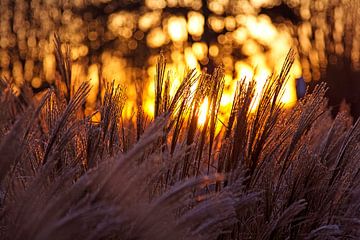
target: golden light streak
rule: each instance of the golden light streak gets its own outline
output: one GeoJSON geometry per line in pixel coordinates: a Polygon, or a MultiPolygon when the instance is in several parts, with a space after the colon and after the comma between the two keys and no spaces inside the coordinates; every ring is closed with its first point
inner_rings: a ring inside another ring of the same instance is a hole
{"type": "Polygon", "coordinates": [[[203,101],[200,106],[199,110],[198,121],[198,125],[203,126],[205,123],[209,110],[209,102],[208,97],[205,97],[203,101]]]}
{"type": "Polygon", "coordinates": [[[88,74],[87,78],[92,87],[86,100],[85,116],[86,115],[87,116],[91,115],[92,117],[92,121],[95,122],[99,122],[101,119],[100,111],[95,113],[96,109],[96,105],[97,97],[99,89],[99,68],[97,64],[92,64],[88,69],[88,74]]]}
{"type": "Polygon", "coordinates": [[[99,69],[97,64],[92,64],[88,69],[88,77],[87,77],[92,87],[89,94],[87,98],[87,101],[91,107],[95,107],[94,105],[96,104],[97,94],[99,90],[99,69]]]}
{"type": "Polygon", "coordinates": [[[184,53],[187,67],[189,67],[191,69],[195,69],[200,70],[200,67],[197,61],[197,59],[192,50],[189,46],[188,48],[185,49],[184,53]]]}
{"type": "Polygon", "coordinates": [[[46,54],[43,61],[43,68],[46,81],[50,83],[53,82],[55,75],[55,70],[56,62],[54,54],[46,54]]]}

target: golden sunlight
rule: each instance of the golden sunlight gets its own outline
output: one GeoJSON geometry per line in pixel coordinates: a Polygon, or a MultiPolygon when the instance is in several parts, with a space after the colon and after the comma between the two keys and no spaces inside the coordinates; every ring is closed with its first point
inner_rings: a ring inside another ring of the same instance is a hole
{"type": "MultiPolygon", "coordinates": [[[[72,82],[77,87],[82,80],[89,80],[92,88],[85,107],[87,115],[96,109],[95,102],[103,97],[104,93],[102,85],[111,82],[126,87],[127,103],[123,111],[123,118],[132,119],[138,108],[137,101],[142,100],[142,110],[152,120],[154,109],[154,80],[156,61],[161,49],[165,52],[167,60],[166,72],[170,72],[169,96],[173,97],[188,69],[195,69],[199,75],[205,67],[211,72],[214,66],[223,65],[225,74],[225,84],[220,104],[219,117],[226,119],[234,96],[237,80],[256,81],[257,85],[252,110],[255,109],[264,84],[270,75],[281,70],[281,65],[289,49],[299,45],[297,51],[309,56],[308,60],[299,54],[290,72],[288,81],[281,102],[287,107],[293,106],[297,100],[295,79],[302,77],[306,80],[319,78],[321,70],[324,66],[324,52],[312,49],[309,37],[313,33],[311,22],[307,21],[302,22],[297,30],[300,39],[295,39],[294,27],[287,23],[277,24],[270,15],[259,14],[260,8],[273,5],[276,1],[261,0],[245,1],[234,5],[232,14],[226,12],[232,1],[209,0],[204,7],[202,1],[162,1],[146,0],[142,10],[137,11],[115,10],[108,6],[106,18],[98,17],[90,12],[81,14],[67,7],[62,13],[57,7],[50,8],[51,15],[47,16],[47,11],[36,12],[34,16],[44,15],[44,25],[26,28],[25,12],[19,12],[13,17],[16,24],[15,33],[10,35],[11,29],[6,27],[1,34],[0,69],[1,76],[13,79],[18,88],[25,82],[30,83],[33,89],[42,89],[44,84],[54,84],[57,72],[54,44],[52,35],[57,23],[61,25],[58,31],[62,44],[62,51],[67,43],[70,47],[70,56],[72,63],[72,82]],[[9,49],[15,46],[19,47],[19,57],[9,49]],[[176,12],[176,8],[187,8],[184,12],[176,12]],[[210,13],[206,14],[201,10],[207,7],[210,13]]],[[[334,13],[336,16],[334,38],[341,39],[344,10],[339,9],[334,13]]],[[[326,32],[322,27],[314,32],[317,48],[325,49],[324,37],[326,32]]],[[[339,54],[343,51],[337,39],[333,50],[339,54]]],[[[301,16],[308,18],[305,6],[300,11],[301,16]]],[[[353,51],[350,56],[356,60],[359,54],[353,51]]],[[[68,5],[75,9],[83,4],[68,5]]],[[[360,45],[354,40],[354,47],[360,45]]],[[[192,90],[197,87],[194,83],[192,90]]]]}
{"type": "Polygon", "coordinates": [[[168,19],[168,32],[171,39],[172,40],[175,42],[179,42],[186,41],[188,37],[187,28],[187,24],[185,18],[181,17],[177,17],[173,16],[168,19]]]}
{"type": "Polygon", "coordinates": [[[198,122],[199,125],[202,126],[204,125],[207,117],[207,115],[209,111],[209,102],[208,97],[205,97],[202,103],[201,104],[199,109],[198,122]]]}

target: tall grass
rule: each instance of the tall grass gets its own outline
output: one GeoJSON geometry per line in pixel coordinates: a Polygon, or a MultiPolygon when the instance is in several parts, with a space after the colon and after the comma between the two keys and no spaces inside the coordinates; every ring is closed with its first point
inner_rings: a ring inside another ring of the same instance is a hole
{"type": "Polygon", "coordinates": [[[224,82],[224,71],[220,65],[211,75],[190,70],[172,98],[169,93],[170,81],[164,57],[159,58],[155,80],[154,119],[147,119],[139,102],[135,120],[122,119],[122,112],[126,99],[124,89],[112,83],[106,86],[104,99],[99,100],[101,119],[97,122],[84,115],[82,107],[91,86],[85,82],[77,89],[72,89],[69,57],[57,48],[58,69],[62,79],[39,96],[34,96],[25,84],[19,97],[13,94],[10,81],[2,79],[0,83],[0,198],[1,225],[0,232],[2,239],[331,239],[360,238],[360,121],[354,122],[345,109],[333,120],[327,106],[326,86],[320,85],[312,92],[299,101],[293,109],[284,109],[280,101],[295,54],[290,51],[279,74],[274,73],[266,82],[255,111],[251,111],[255,96],[255,81],[239,80],[227,122],[220,122],[218,115],[224,82]],[[206,96],[209,101],[208,113],[202,126],[198,122],[200,104],[206,96]],[[67,87],[62,91],[61,82],[67,87]]]}

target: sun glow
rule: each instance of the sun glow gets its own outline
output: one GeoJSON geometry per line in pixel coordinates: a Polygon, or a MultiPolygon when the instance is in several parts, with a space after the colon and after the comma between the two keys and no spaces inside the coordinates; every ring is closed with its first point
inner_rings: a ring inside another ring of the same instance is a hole
{"type": "MultiPolygon", "coordinates": [[[[243,79],[250,81],[254,79],[257,83],[256,91],[252,110],[255,109],[264,84],[271,73],[280,71],[282,60],[294,43],[291,31],[283,26],[277,27],[268,16],[259,14],[251,5],[260,7],[265,0],[251,1],[247,4],[235,4],[233,14],[224,16],[225,11],[232,3],[228,1],[211,0],[207,2],[211,13],[207,17],[200,11],[202,2],[198,0],[177,1],[177,0],[162,1],[148,0],[144,3],[144,11],[110,10],[106,21],[88,12],[83,15],[67,7],[62,13],[55,5],[48,11],[34,12],[35,22],[44,22],[44,24],[31,26],[25,10],[14,15],[15,27],[10,29],[11,21],[5,19],[10,13],[3,15],[5,29],[1,32],[0,67],[0,75],[13,80],[19,88],[24,82],[30,83],[34,89],[42,88],[45,83],[53,84],[58,77],[53,39],[53,31],[58,31],[63,46],[69,43],[72,66],[72,80],[76,89],[81,81],[89,80],[92,87],[85,107],[86,115],[92,115],[96,110],[97,102],[103,98],[105,85],[112,82],[125,88],[126,102],[122,117],[133,120],[141,101],[141,109],[150,120],[154,118],[154,77],[156,73],[156,60],[161,49],[165,52],[167,63],[165,78],[170,78],[169,91],[170,98],[173,98],[185,75],[189,69],[195,69],[198,77],[206,67],[210,71],[214,66],[223,65],[225,75],[223,92],[220,103],[219,116],[223,120],[228,117],[234,97],[237,82],[243,79]],[[187,7],[188,11],[179,13],[167,12],[166,8],[187,7]],[[19,56],[9,50],[17,45],[19,56]],[[40,15],[44,15],[44,19],[37,19],[40,15]]],[[[289,74],[289,80],[281,102],[290,107],[296,102],[295,79],[308,73],[303,71],[298,58],[289,74]]],[[[321,55],[308,53],[312,56],[308,64],[321,59],[321,55]]],[[[307,24],[303,23],[299,33],[303,35],[308,33],[307,24]]],[[[199,124],[204,121],[207,111],[201,110],[199,124]]],[[[201,104],[202,108],[208,108],[209,99],[205,98],[201,104]]],[[[81,1],[74,1],[80,4],[71,5],[74,9],[82,6],[81,1]]],[[[190,91],[194,92],[199,83],[195,82],[190,91]]],[[[301,48],[310,48],[300,41],[301,48]]],[[[42,8],[38,6],[30,11],[42,8]]]]}
{"type": "MultiPolygon", "coordinates": [[[[273,72],[268,65],[263,55],[251,58],[249,61],[235,61],[234,68],[235,76],[230,72],[226,72],[224,76],[224,89],[221,98],[219,112],[219,120],[226,121],[229,116],[234,98],[237,82],[244,80],[247,82],[256,81],[256,88],[254,98],[251,107],[251,112],[255,112],[259,102],[266,81],[270,81],[270,76],[273,72]]],[[[187,47],[183,53],[179,51],[172,51],[171,56],[172,62],[167,64],[165,77],[170,79],[169,93],[171,98],[173,98],[188,68],[189,69],[196,69],[197,73],[201,73],[198,57],[202,57],[201,51],[194,53],[200,49],[207,49],[199,44],[195,47],[187,47]]],[[[287,108],[291,107],[296,103],[295,78],[301,76],[301,68],[299,62],[295,61],[294,66],[291,68],[288,81],[284,88],[285,90],[280,102],[287,108]]],[[[148,74],[149,78],[146,85],[146,90],[143,95],[143,110],[148,117],[153,118],[154,106],[154,82],[153,78],[156,73],[156,69],[155,64],[148,68],[148,74]]],[[[199,112],[198,125],[202,126],[205,122],[209,106],[209,98],[205,97],[200,106],[199,112]]],[[[275,74],[280,72],[283,60],[285,59],[286,53],[279,58],[280,60],[274,71],[275,74]]],[[[191,88],[191,92],[195,92],[198,85],[198,80],[191,88]]],[[[220,123],[218,127],[222,125],[220,123]]]]}
{"type": "Polygon", "coordinates": [[[170,17],[168,20],[168,32],[171,39],[172,40],[175,42],[179,42],[186,41],[188,37],[187,28],[187,23],[184,17],[177,17],[173,16],[175,17],[170,17]]]}
{"type": "Polygon", "coordinates": [[[209,101],[208,97],[205,97],[203,101],[200,106],[199,110],[198,121],[198,125],[203,126],[205,123],[209,110],[209,101]]]}

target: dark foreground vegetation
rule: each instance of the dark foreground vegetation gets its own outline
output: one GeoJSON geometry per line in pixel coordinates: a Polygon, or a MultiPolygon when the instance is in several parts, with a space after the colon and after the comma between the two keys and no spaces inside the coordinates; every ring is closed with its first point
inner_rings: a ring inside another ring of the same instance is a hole
{"type": "Polygon", "coordinates": [[[360,122],[352,120],[345,108],[333,119],[327,106],[326,87],[321,84],[297,103],[293,109],[284,109],[279,102],[289,70],[294,60],[293,52],[289,53],[281,72],[270,77],[263,91],[256,111],[250,111],[255,88],[254,83],[243,80],[238,83],[229,119],[225,123],[218,120],[219,104],[223,87],[223,70],[218,68],[210,75],[189,71],[173,98],[169,96],[169,83],[164,59],[160,58],[157,66],[154,119],[148,119],[143,113],[140,100],[133,119],[122,119],[121,114],[126,100],[124,88],[108,84],[103,101],[99,102],[100,121],[84,116],[82,108],[90,87],[88,83],[84,83],[75,91],[71,90],[68,58],[57,51],[58,70],[66,87],[62,89],[56,84],[42,93],[41,98],[35,98],[25,85],[19,96],[14,95],[9,82],[2,79],[0,87],[0,182],[1,186],[0,205],[0,239],[204,239],[360,239],[360,122]],[[208,115],[203,125],[198,125],[199,104],[206,95],[209,101],[208,115]],[[191,91],[191,86],[199,81],[196,90],[191,91]]]}

